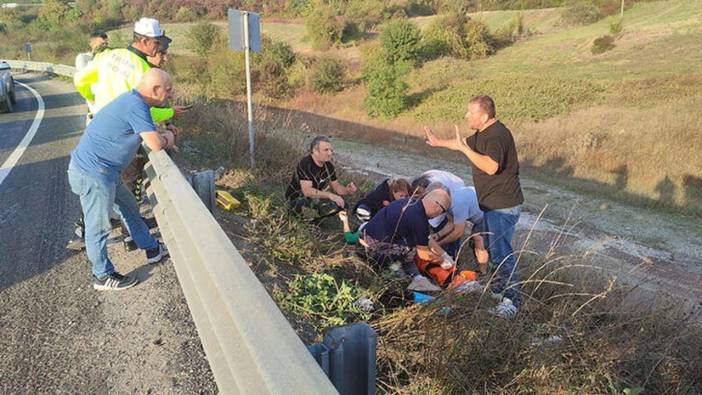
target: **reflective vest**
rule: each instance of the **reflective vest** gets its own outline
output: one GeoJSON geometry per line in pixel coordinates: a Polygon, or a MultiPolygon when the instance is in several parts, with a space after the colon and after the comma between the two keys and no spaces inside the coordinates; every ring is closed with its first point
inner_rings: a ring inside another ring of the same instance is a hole
{"type": "MultiPolygon", "coordinates": [[[[117,97],[124,93],[136,88],[143,75],[151,66],[147,61],[135,53],[127,49],[115,49],[102,53],[98,56],[84,68],[76,72],[74,76],[74,84],[79,94],[89,101],[94,101],[93,109],[95,113],[117,97]]],[[[173,117],[173,108],[165,108],[151,107],[152,120],[156,123],[168,120],[173,117]]]]}

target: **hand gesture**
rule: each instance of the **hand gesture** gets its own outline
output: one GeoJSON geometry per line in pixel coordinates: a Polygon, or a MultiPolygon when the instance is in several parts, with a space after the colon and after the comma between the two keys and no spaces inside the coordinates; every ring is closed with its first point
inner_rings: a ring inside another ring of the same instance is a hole
{"type": "Polygon", "coordinates": [[[431,146],[433,147],[437,147],[441,146],[440,141],[436,136],[431,128],[427,126],[424,126],[424,129],[426,137],[426,143],[431,146]]]}
{"type": "Polygon", "coordinates": [[[466,142],[461,136],[460,132],[460,128],[456,125],[454,123],[454,126],[456,138],[454,142],[455,146],[457,150],[470,149],[466,142]]]}

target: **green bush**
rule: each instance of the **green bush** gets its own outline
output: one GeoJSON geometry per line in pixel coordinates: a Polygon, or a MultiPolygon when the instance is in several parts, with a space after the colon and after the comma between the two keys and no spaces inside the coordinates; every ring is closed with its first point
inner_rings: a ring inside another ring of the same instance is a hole
{"type": "Polygon", "coordinates": [[[190,22],[195,21],[198,17],[197,13],[190,9],[184,6],[181,6],[178,10],[175,16],[175,20],[178,22],[190,22]]]}
{"type": "Polygon", "coordinates": [[[286,7],[289,13],[293,16],[303,16],[307,15],[310,11],[312,5],[310,0],[287,0],[286,7]]]}
{"type": "Polygon", "coordinates": [[[188,30],[187,37],[187,47],[200,56],[204,58],[211,54],[211,50],[217,43],[222,41],[222,34],[219,28],[214,24],[207,22],[202,22],[193,26],[188,30]]]}
{"type": "Polygon", "coordinates": [[[346,18],[356,26],[360,31],[364,32],[378,25],[390,17],[389,11],[384,2],[375,0],[356,0],[349,3],[345,11],[346,18]]]}
{"type": "Polygon", "coordinates": [[[405,92],[407,85],[404,80],[412,65],[407,62],[389,62],[387,56],[381,48],[373,48],[364,54],[363,68],[362,72],[368,93],[364,101],[364,106],[367,112],[371,116],[394,117],[404,111],[408,108],[407,98],[405,92]]]}
{"type": "Polygon", "coordinates": [[[593,3],[585,1],[578,1],[563,10],[561,16],[566,23],[574,25],[585,25],[593,23],[602,18],[602,15],[598,7],[593,3]]]}
{"type": "Polygon", "coordinates": [[[438,9],[438,1],[434,0],[409,0],[406,5],[405,9],[408,16],[427,16],[436,14],[438,9]]]}
{"type": "Polygon", "coordinates": [[[343,89],[346,72],[346,68],[341,60],[328,56],[318,58],[313,67],[312,72],[311,84],[314,90],[321,93],[326,93],[340,91],[343,89]]]}
{"type": "Polygon", "coordinates": [[[493,53],[494,49],[493,39],[486,25],[480,21],[474,20],[469,20],[466,25],[466,37],[465,41],[467,46],[468,56],[471,59],[483,58],[493,53]]]}
{"type": "Polygon", "coordinates": [[[613,43],[615,38],[609,35],[601,36],[594,40],[593,45],[591,49],[592,54],[596,55],[601,54],[614,48],[615,46],[613,43]]]}
{"type": "Polygon", "coordinates": [[[392,63],[403,62],[409,62],[414,63],[419,59],[420,49],[420,42],[422,38],[421,32],[415,24],[405,19],[397,19],[390,21],[383,25],[379,38],[380,45],[387,57],[388,62],[392,63]]]}
{"type": "MultiPolygon", "coordinates": [[[[462,59],[482,58],[494,52],[496,45],[501,43],[491,35],[487,26],[482,22],[470,19],[465,15],[457,13],[451,13],[437,18],[427,29],[424,34],[424,39],[422,47],[422,56],[426,61],[446,55],[462,59]]],[[[504,34],[509,38],[503,39],[511,42],[511,27],[510,32],[504,34]]]]}
{"type": "MultiPolygon", "coordinates": [[[[208,57],[207,71],[200,74],[200,78],[206,85],[206,93],[210,96],[223,97],[228,98],[245,93],[246,87],[244,54],[227,50],[215,51],[208,57]]],[[[200,62],[196,62],[191,66],[198,67],[194,65],[200,62]]]]}
{"type": "Polygon", "coordinates": [[[341,43],[346,25],[346,21],[338,12],[330,6],[322,3],[317,3],[312,8],[305,20],[305,27],[308,39],[314,48],[320,50],[324,50],[341,43]]]}
{"type": "Polygon", "coordinates": [[[264,49],[256,61],[257,67],[257,81],[266,96],[273,98],[284,98],[289,96],[293,93],[288,80],[288,71],[295,61],[295,54],[290,45],[279,41],[272,41],[264,37],[262,45],[264,49]]]}

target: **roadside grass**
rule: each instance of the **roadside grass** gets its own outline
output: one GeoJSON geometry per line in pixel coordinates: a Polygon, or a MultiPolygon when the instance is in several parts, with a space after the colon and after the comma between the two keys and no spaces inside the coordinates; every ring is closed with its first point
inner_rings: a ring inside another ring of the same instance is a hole
{"type": "MultiPolygon", "coordinates": [[[[437,301],[413,306],[401,283],[379,268],[369,266],[351,254],[353,249],[344,245],[335,217],[315,227],[288,214],[281,196],[293,165],[305,152],[304,142],[288,132],[294,124],[274,115],[267,116],[273,123],[259,128],[257,155],[262,158],[256,171],[249,170],[243,118],[227,111],[227,102],[219,102],[197,107],[182,120],[181,155],[196,166],[225,167],[225,174],[218,182],[220,188],[228,188],[244,203],[239,211],[217,213],[225,229],[234,218],[243,218],[242,235],[232,238],[235,243],[245,240],[254,251],[244,255],[303,340],[309,343],[319,340],[328,327],[366,319],[378,333],[378,393],[408,394],[521,393],[648,393],[696,393],[702,390],[702,349],[699,311],[684,312],[678,304],[618,282],[617,275],[597,265],[596,254],[563,256],[559,247],[567,243],[568,223],[549,245],[531,245],[529,234],[519,235],[518,254],[525,303],[516,319],[506,320],[491,316],[486,310],[493,305],[487,291],[461,296],[445,291],[437,301]],[[353,303],[361,296],[373,302],[374,310],[368,313],[353,303]]],[[[342,174],[341,180],[352,179],[366,189],[373,183],[355,174],[342,174]]],[[[263,109],[257,109],[257,116],[264,118],[263,109]]]]}
{"type": "MultiPolygon", "coordinates": [[[[406,135],[422,140],[422,125],[429,123],[446,136],[453,136],[453,123],[461,124],[468,98],[475,94],[489,94],[496,99],[498,116],[515,132],[520,158],[525,162],[524,174],[538,179],[547,173],[549,179],[562,178],[560,185],[575,185],[589,193],[602,194],[630,203],[655,207],[697,216],[702,215],[702,169],[700,162],[699,122],[695,117],[702,94],[702,9],[695,0],[638,3],[626,11],[623,31],[618,36],[613,50],[595,57],[590,50],[594,39],[606,33],[616,17],[609,17],[591,25],[572,28],[559,27],[546,33],[531,35],[485,59],[472,61],[444,58],[428,62],[408,76],[409,111],[392,120],[373,119],[366,115],[359,98],[365,96],[365,88],[357,85],[335,95],[306,94],[283,103],[285,108],[298,109],[361,124],[387,130],[388,134],[406,135]]],[[[373,141],[390,141],[390,137],[356,132],[350,127],[337,133],[373,141]]],[[[551,24],[556,10],[540,10],[532,14],[532,23],[551,24]]],[[[485,13],[492,21],[507,20],[505,11],[485,13]]],[[[414,18],[424,25],[432,17],[414,18]]],[[[525,28],[530,29],[529,18],[525,17],[525,28]]]]}

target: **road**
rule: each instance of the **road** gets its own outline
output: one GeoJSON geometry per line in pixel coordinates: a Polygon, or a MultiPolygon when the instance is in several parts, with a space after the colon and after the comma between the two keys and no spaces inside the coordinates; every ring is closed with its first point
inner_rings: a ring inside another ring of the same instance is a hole
{"type": "Polygon", "coordinates": [[[0,379],[0,393],[213,393],[217,390],[185,300],[170,262],[148,266],[143,252],[125,252],[119,243],[109,248],[118,271],[136,274],[142,282],[135,288],[122,292],[100,292],[93,290],[88,261],[83,253],[72,253],[64,248],[80,209],[77,198],[70,192],[66,175],[70,151],[77,143],[82,133],[86,108],[69,83],[36,75],[25,74],[14,77],[37,91],[44,103],[45,110],[42,118],[38,99],[26,87],[18,87],[18,102],[12,114],[0,114],[0,165],[6,164],[0,171],[0,379]],[[21,147],[33,123],[38,125],[34,137],[22,153],[21,147]],[[17,160],[11,171],[6,165],[17,160]]]}

